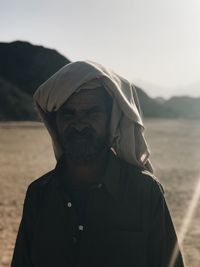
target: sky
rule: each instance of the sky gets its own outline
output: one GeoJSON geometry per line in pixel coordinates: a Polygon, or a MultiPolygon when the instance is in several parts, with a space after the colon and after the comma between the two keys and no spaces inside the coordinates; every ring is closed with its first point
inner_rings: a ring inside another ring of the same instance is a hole
{"type": "Polygon", "coordinates": [[[194,0],[81,0],[58,0],[54,1],[46,0],[0,0],[0,8],[1,12],[0,21],[0,42],[10,42],[16,40],[22,40],[55,49],[72,61],[81,60],[92,60],[112,69],[119,74],[135,84],[143,88],[150,96],[155,97],[159,96],[167,98],[176,95],[188,95],[200,98],[200,0],[194,0]]]}

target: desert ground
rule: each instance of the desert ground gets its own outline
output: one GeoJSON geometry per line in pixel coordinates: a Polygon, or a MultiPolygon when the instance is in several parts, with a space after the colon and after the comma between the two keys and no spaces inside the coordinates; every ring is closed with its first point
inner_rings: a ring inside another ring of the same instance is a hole
{"type": "MultiPolygon", "coordinates": [[[[200,121],[196,120],[171,120],[149,119],[145,121],[146,129],[146,136],[151,152],[151,160],[154,166],[156,176],[164,186],[166,199],[172,216],[181,246],[185,262],[187,267],[200,267],[200,261],[200,174],[200,121]]],[[[24,198],[27,187],[29,183],[54,167],[55,161],[50,138],[46,130],[40,123],[23,122],[17,123],[0,123],[0,267],[9,267],[22,212],[24,198]]]]}

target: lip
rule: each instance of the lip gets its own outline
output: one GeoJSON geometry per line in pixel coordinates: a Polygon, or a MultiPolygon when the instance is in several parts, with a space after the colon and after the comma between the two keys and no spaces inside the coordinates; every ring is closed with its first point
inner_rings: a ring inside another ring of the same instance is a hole
{"type": "Polygon", "coordinates": [[[75,142],[84,142],[88,141],[88,138],[84,137],[75,137],[75,139],[74,137],[72,141],[75,142]]]}

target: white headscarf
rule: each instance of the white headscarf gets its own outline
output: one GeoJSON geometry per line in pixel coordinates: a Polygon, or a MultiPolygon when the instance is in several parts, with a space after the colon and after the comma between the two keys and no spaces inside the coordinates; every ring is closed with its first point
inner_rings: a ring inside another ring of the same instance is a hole
{"type": "Polygon", "coordinates": [[[79,61],[68,64],[63,67],[39,87],[34,94],[34,99],[38,110],[51,136],[56,159],[58,160],[61,156],[63,152],[51,120],[51,113],[57,111],[68,99],[74,93],[84,89],[91,89],[99,87],[104,87],[109,93],[113,100],[110,125],[110,142],[111,146],[119,157],[132,164],[143,167],[151,172],[152,172],[152,167],[149,160],[149,151],[143,134],[144,130],[139,103],[136,91],[133,85],[126,80],[110,70],[97,63],[89,61],[79,61]]]}

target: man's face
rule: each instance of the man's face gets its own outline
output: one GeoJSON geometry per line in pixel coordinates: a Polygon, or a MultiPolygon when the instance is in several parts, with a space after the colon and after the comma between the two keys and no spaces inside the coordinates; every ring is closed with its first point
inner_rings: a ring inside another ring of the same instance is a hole
{"type": "Polygon", "coordinates": [[[108,142],[109,126],[109,122],[110,114],[108,105],[111,105],[111,101],[109,101],[110,96],[108,94],[103,88],[96,88],[98,89],[83,90],[78,93],[74,93],[63,105],[57,112],[56,117],[56,123],[58,135],[61,144],[64,151],[68,158],[74,161],[78,162],[83,161],[87,161],[96,158],[106,146],[108,142]]]}

